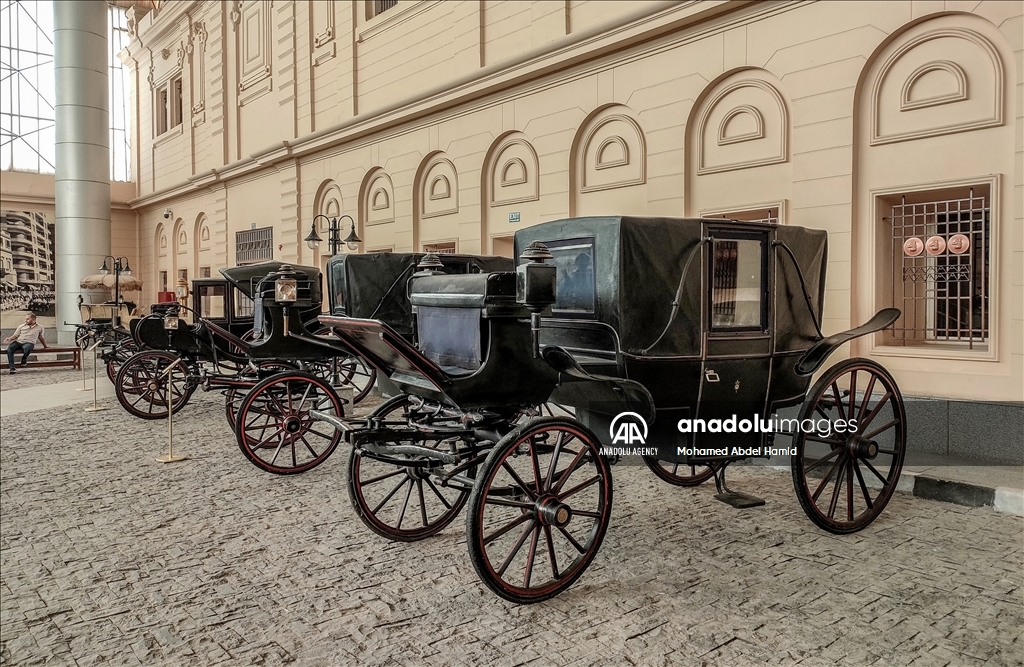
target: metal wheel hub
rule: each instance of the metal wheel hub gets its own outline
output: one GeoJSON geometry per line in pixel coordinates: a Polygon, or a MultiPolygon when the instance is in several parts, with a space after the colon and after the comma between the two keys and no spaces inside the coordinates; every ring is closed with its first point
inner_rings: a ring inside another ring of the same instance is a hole
{"type": "Polygon", "coordinates": [[[151,380],[147,386],[150,391],[155,391],[159,390],[162,386],[162,382],[158,380],[151,380]]]}
{"type": "Polygon", "coordinates": [[[847,453],[852,457],[858,459],[873,459],[877,456],[879,449],[875,441],[866,439],[859,436],[855,435],[848,438],[846,445],[847,453]]]}
{"type": "Polygon", "coordinates": [[[302,426],[301,420],[297,417],[293,416],[289,416],[284,421],[284,428],[287,433],[292,434],[299,432],[301,430],[302,426]]]}
{"type": "Polygon", "coordinates": [[[548,496],[538,500],[536,508],[536,515],[541,524],[562,527],[566,526],[570,521],[572,517],[572,511],[569,506],[559,501],[556,497],[548,496]]]}

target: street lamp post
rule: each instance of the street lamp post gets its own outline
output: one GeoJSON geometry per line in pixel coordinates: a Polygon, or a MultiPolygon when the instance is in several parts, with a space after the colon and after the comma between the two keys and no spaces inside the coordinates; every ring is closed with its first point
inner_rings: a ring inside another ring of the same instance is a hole
{"type": "Polygon", "coordinates": [[[316,221],[321,217],[328,221],[329,237],[329,249],[332,256],[339,252],[341,243],[345,244],[352,251],[357,250],[359,245],[362,241],[356,233],[354,219],[348,215],[332,218],[322,214],[318,214],[313,219],[310,232],[304,240],[310,249],[317,249],[322,241],[316,230],[316,221]],[[347,218],[351,224],[350,232],[344,240],[340,240],[340,220],[347,218]]]}
{"type": "Polygon", "coordinates": [[[109,274],[107,259],[111,259],[115,280],[115,307],[112,322],[115,329],[119,328],[120,322],[120,304],[119,281],[122,274],[130,277],[131,271],[127,257],[115,257],[108,255],[103,258],[103,263],[99,270],[101,274],[105,275],[109,274]]]}

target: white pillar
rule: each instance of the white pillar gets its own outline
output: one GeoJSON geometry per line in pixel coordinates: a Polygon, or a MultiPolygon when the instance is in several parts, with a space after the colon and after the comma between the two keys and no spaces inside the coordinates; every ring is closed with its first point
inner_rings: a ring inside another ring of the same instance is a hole
{"type": "Polygon", "coordinates": [[[104,0],[54,0],[54,57],[56,100],[56,173],[55,177],[56,315],[59,344],[73,344],[74,327],[64,326],[63,322],[80,322],[77,299],[81,291],[79,283],[84,276],[97,273],[104,256],[110,254],[110,181],[108,51],[108,10],[104,0]]]}

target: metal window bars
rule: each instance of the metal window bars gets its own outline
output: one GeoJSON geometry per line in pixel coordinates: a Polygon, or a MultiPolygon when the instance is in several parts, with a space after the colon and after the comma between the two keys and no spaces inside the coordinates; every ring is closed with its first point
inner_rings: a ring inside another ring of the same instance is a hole
{"type": "Polygon", "coordinates": [[[273,227],[266,227],[236,232],[236,263],[240,265],[264,260],[273,259],[273,227]]]}
{"type": "Polygon", "coordinates": [[[989,334],[989,259],[990,209],[987,194],[979,194],[971,187],[964,197],[931,201],[908,203],[906,194],[891,209],[890,221],[892,232],[891,249],[893,261],[892,284],[893,305],[902,309],[903,315],[893,328],[893,337],[904,344],[935,342],[965,343],[969,350],[976,344],[987,341],[989,334]]]}

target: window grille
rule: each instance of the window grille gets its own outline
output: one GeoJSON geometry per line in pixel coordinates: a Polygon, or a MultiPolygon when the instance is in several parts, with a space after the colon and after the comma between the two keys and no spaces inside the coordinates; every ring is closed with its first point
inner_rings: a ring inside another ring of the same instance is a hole
{"type": "Polygon", "coordinates": [[[444,243],[424,244],[424,252],[439,254],[456,254],[456,242],[446,242],[444,243]]]}
{"type": "Polygon", "coordinates": [[[240,265],[266,260],[273,259],[273,227],[268,227],[236,232],[236,263],[240,265]]]}
{"type": "Polygon", "coordinates": [[[987,193],[971,187],[961,197],[910,203],[906,194],[891,206],[892,253],[894,264],[892,292],[893,305],[904,312],[892,331],[894,339],[905,344],[909,341],[965,343],[969,349],[988,340],[989,333],[989,262],[990,208],[987,193]]]}
{"type": "Polygon", "coordinates": [[[373,0],[372,4],[373,16],[376,16],[394,7],[398,4],[398,0],[373,0]]]}

